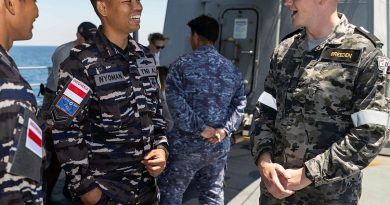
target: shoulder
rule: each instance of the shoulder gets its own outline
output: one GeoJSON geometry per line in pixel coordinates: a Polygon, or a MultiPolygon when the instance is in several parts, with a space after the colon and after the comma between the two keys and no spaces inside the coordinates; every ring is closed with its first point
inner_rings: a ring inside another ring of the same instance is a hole
{"type": "Polygon", "coordinates": [[[79,57],[85,55],[91,54],[91,51],[92,53],[94,49],[92,45],[93,44],[88,43],[84,43],[79,45],[78,45],[72,48],[70,52],[70,56],[75,57],[79,57]]]}
{"type": "Polygon", "coordinates": [[[290,48],[293,43],[297,41],[302,40],[304,35],[305,35],[305,30],[302,28],[300,28],[288,34],[282,38],[280,43],[274,50],[272,56],[274,57],[278,55],[282,55],[290,48]]]}
{"type": "Polygon", "coordinates": [[[358,27],[356,26],[354,30],[354,34],[357,35],[361,36],[366,39],[370,41],[375,47],[380,48],[383,46],[383,43],[372,33],[368,31],[364,28],[362,27],[358,27]]]}

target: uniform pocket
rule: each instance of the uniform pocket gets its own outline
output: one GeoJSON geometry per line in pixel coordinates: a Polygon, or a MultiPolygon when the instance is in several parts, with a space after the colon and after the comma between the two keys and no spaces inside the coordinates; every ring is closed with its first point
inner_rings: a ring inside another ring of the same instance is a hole
{"type": "Polygon", "coordinates": [[[134,110],[130,102],[132,96],[131,85],[128,83],[122,82],[124,83],[116,84],[115,88],[107,89],[99,87],[96,88],[96,94],[98,101],[100,112],[101,122],[104,129],[108,132],[113,132],[119,130],[129,122],[134,116],[134,110]]]}

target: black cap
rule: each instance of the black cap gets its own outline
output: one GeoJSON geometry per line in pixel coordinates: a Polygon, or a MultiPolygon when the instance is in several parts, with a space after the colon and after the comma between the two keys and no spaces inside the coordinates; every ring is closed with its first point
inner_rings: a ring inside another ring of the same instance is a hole
{"type": "Polygon", "coordinates": [[[187,24],[191,29],[191,31],[196,33],[201,36],[202,36],[212,42],[216,42],[218,38],[219,34],[219,25],[217,21],[213,18],[205,15],[202,15],[192,20],[187,23],[187,24]]]}
{"type": "Polygon", "coordinates": [[[93,23],[89,22],[82,22],[78,27],[77,31],[78,31],[83,38],[88,42],[88,41],[92,41],[95,34],[96,34],[97,28],[93,23]]]}

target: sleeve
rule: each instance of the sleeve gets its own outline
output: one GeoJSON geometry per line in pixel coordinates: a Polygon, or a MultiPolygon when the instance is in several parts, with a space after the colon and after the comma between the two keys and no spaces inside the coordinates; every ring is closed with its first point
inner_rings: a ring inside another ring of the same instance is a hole
{"type": "Polygon", "coordinates": [[[52,59],[52,67],[49,73],[46,85],[46,87],[53,91],[56,91],[58,86],[58,78],[60,67],[60,65],[59,48],[57,48],[52,56],[51,61],[52,59]]]}
{"type": "Polygon", "coordinates": [[[228,109],[228,116],[229,116],[228,120],[225,124],[225,125],[224,129],[227,134],[227,136],[229,136],[236,130],[237,130],[241,123],[244,114],[244,110],[246,106],[247,102],[245,94],[243,81],[241,76],[240,74],[239,83],[240,81],[238,88],[235,93],[232,99],[228,109]]]}
{"type": "Polygon", "coordinates": [[[386,142],[389,117],[388,103],[385,97],[385,93],[389,85],[386,84],[386,77],[382,68],[378,64],[378,60],[383,58],[380,50],[375,50],[368,54],[366,60],[362,62],[361,70],[357,79],[354,90],[352,101],[353,105],[353,113],[351,117],[354,125],[342,139],[332,145],[328,150],[305,162],[306,176],[313,181],[315,186],[317,186],[341,180],[358,172],[369,165],[369,164],[378,154],[386,142]]]}
{"type": "Polygon", "coordinates": [[[166,123],[162,115],[162,106],[161,101],[158,97],[158,105],[156,113],[153,117],[152,119],[154,126],[154,142],[153,146],[158,148],[161,146],[166,149],[168,148],[168,142],[166,136],[166,123]]]}
{"type": "Polygon", "coordinates": [[[265,152],[269,152],[272,157],[273,153],[275,140],[274,124],[275,126],[275,119],[277,112],[276,93],[274,75],[274,70],[276,67],[276,54],[273,54],[275,59],[271,60],[269,73],[265,80],[264,91],[259,98],[258,102],[256,104],[256,110],[254,114],[250,137],[251,150],[252,156],[253,154],[255,164],[257,165],[260,155],[265,152]]]}
{"type": "Polygon", "coordinates": [[[61,101],[66,97],[70,95],[65,94],[75,78],[79,81],[88,85],[88,81],[87,76],[83,73],[84,67],[78,59],[69,57],[62,65],[60,70],[59,89],[57,92],[57,96],[51,109],[53,119],[54,123],[53,130],[54,147],[59,161],[62,167],[70,178],[71,193],[75,196],[79,196],[88,192],[97,186],[93,177],[89,169],[88,155],[90,150],[87,145],[85,139],[85,133],[83,133],[84,126],[86,123],[84,120],[88,112],[88,105],[91,97],[88,95],[80,102],[79,108],[75,107],[71,108],[74,104],[61,101]],[[68,114],[60,110],[61,108],[72,114],[68,114]],[[65,109],[67,106],[69,109],[65,109]],[[76,113],[72,116],[70,115],[76,113]]]}
{"type": "Polygon", "coordinates": [[[187,92],[185,92],[183,79],[180,73],[180,70],[182,67],[179,62],[175,62],[171,67],[167,77],[166,86],[166,92],[167,102],[169,109],[171,115],[174,121],[175,128],[177,128],[185,132],[192,133],[195,135],[200,135],[202,131],[206,128],[204,121],[196,114],[186,100],[185,96],[187,92]]]}

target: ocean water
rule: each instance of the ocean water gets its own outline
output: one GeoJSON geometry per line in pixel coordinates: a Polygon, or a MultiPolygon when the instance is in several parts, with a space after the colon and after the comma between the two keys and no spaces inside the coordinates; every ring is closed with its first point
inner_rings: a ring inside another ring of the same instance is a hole
{"type": "Polygon", "coordinates": [[[42,104],[43,96],[41,95],[38,96],[39,90],[39,86],[41,83],[45,84],[48,76],[48,68],[52,66],[51,57],[56,47],[54,46],[15,46],[10,49],[10,54],[15,61],[18,67],[32,67],[43,66],[46,68],[34,69],[20,69],[21,75],[30,83],[37,98],[38,104],[40,105],[42,104]]]}

